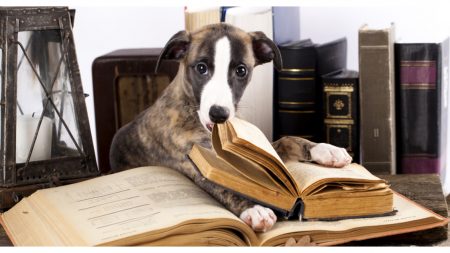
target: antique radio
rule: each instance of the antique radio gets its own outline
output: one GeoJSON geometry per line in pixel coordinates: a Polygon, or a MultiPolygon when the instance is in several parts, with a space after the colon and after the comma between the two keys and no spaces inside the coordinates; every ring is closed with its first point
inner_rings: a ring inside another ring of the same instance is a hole
{"type": "Polygon", "coordinates": [[[178,70],[178,62],[174,61],[162,61],[157,73],[155,73],[155,68],[157,60],[162,48],[146,48],[142,49],[120,49],[99,57],[94,60],[92,68],[95,112],[97,137],[98,159],[100,169],[102,173],[106,173],[110,170],[109,157],[109,151],[112,139],[116,131],[121,127],[131,121],[141,112],[154,103],[164,89],[165,89],[175,76],[178,70]]]}

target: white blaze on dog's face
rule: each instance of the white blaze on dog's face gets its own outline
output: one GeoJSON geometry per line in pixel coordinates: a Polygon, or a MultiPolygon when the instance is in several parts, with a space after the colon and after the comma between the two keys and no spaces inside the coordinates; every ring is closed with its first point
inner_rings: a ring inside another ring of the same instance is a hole
{"type": "Polygon", "coordinates": [[[199,107],[198,114],[201,123],[206,129],[211,130],[214,123],[221,123],[235,116],[236,109],[246,87],[250,81],[253,67],[273,60],[277,69],[281,69],[281,57],[277,46],[261,32],[254,32],[248,33],[236,27],[221,23],[204,27],[191,33],[181,31],[173,36],[164,49],[157,64],[158,67],[160,59],[172,59],[179,60],[184,73],[183,81],[187,93],[194,98],[199,107]]]}
{"type": "MultiPolygon", "coordinates": [[[[202,125],[209,130],[211,130],[214,123],[220,123],[234,117],[235,111],[233,100],[232,90],[228,82],[230,60],[231,58],[231,51],[230,42],[227,37],[223,37],[216,41],[215,47],[214,62],[213,64],[214,68],[214,72],[208,82],[203,87],[200,98],[200,109],[198,112],[202,125]]],[[[204,66],[196,66],[199,68],[206,67],[204,66]]]]}

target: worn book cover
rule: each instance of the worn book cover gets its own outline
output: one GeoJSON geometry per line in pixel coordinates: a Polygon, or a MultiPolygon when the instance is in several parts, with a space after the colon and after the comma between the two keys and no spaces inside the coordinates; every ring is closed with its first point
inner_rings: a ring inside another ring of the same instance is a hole
{"type": "Polygon", "coordinates": [[[325,126],[325,142],[332,144],[336,146],[345,148],[352,157],[354,162],[359,162],[359,108],[358,71],[343,69],[322,76],[324,108],[324,114],[323,118],[325,126]]]}
{"type": "Polygon", "coordinates": [[[445,151],[446,133],[447,96],[443,95],[447,90],[448,65],[448,39],[440,43],[395,43],[396,62],[397,117],[398,169],[399,173],[440,173],[446,164],[440,159],[445,159],[445,151]]]}
{"type": "Polygon", "coordinates": [[[394,174],[396,163],[395,114],[394,59],[394,24],[389,27],[384,29],[373,29],[365,25],[359,30],[359,80],[360,110],[360,144],[361,152],[360,157],[362,165],[375,174],[394,174]]]}
{"type": "Polygon", "coordinates": [[[283,69],[276,72],[274,90],[275,90],[274,105],[274,139],[278,139],[283,136],[297,136],[317,142],[324,142],[323,130],[323,90],[321,80],[321,75],[342,69],[346,67],[347,57],[347,40],[345,37],[322,44],[315,44],[309,39],[284,43],[279,45],[283,61],[283,69]]]}

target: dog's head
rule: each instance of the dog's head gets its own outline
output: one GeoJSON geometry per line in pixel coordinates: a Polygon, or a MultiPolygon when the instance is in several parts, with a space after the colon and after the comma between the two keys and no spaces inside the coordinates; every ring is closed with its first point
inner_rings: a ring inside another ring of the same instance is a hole
{"type": "Polygon", "coordinates": [[[222,23],[204,27],[191,33],[181,31],[174,35],[166,45],[158,60],[157,67],[162,59],[179,60],[184,76],[184,82],[188,87],[199,106],[198,114],[201,122],[204,127],[211,130],[214,123],[221,123],[234,116],[239,102],[247,85],[250,81],[254,66],[273,61],[276,68],[281,69],[281,58],[279,50],[275,44],[261,32],[252,32],[248,33],[236,27],[222,23]]]}

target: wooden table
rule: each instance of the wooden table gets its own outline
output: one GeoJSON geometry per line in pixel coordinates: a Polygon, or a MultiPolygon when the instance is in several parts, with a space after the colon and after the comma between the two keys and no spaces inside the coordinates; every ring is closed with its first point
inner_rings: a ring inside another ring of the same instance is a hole
{"type": "MultiPolygon", "coordinates": [[[[426,174],[422,175],[378,175],[390,182],[393,189],[411,199],[426,207],[443,216],[448,217],[448,210],[450,209],[447,205],[450,201],[446,201],[442,192],[442,189],[439,177],[433,174],[426,174]]],[[[448,227],[442,227],[440,228],[436,228],[425,231],[415,232],[406,234],[368,240],[346,244],[351,246],[362,245],[366,246],[373,245],[397,245],[401,246],[412,245],[450,246],[448,227]]],[[[0,246],[11,246],[11,243],[2,227],[0,227],[0,246]]]]}

